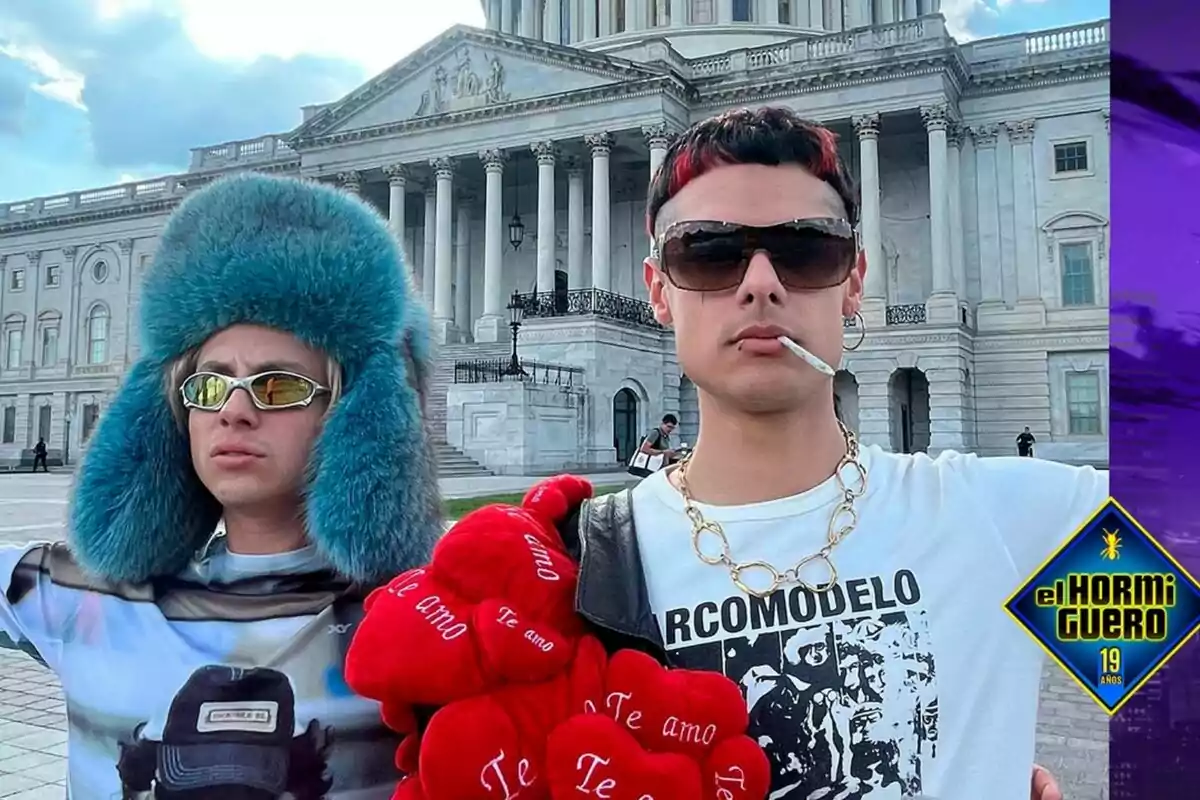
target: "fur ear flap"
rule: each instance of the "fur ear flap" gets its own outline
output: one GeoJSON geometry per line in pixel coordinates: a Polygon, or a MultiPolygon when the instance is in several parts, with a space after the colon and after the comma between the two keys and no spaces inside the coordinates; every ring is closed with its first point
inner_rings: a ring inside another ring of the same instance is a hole
{"type": "Polygon", "coordinates": [[[314,448],[306,506],[309,537],[338,572],[365,585],[376,585],[429,561],[434,543],[441,534],[441,510],[435,466],[417,396],[400,353],[391,348],[369,356],[353,374],[346,374],[344,384],[350,387],[331,410],[314,448]]]}
{"type": "Polygon", "coordinates": [[[210,534],[220,517],[219,505],[198,479],[192,467],[188,441],[173,417],[165,394],[164,367],[160,362],[144,359],[135,364],[95,429],[77,474],[70,506],[68,540],[82,568],[108,580],[135,582],[179,572],[210,534]]]}

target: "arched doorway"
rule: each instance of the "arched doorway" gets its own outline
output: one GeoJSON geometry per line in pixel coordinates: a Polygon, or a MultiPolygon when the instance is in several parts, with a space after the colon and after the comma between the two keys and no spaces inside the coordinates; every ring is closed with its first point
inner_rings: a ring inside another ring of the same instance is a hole
{"type": "Polygon", "coordinates": [[[840,420],[852,431],[859,431],[859,405],[858,386],[855,376],[846,370],[841,370],[836,373],[833,383],[835,409],[840,420]]]}
{"type": "Polygon", "coordinates": [[[907,453],[926,452],[930,444],[930,404],[928,380],[921,370],[914,368],[902,368],[893,373],[889,382],[890,435],[893,452],[907,453]]]}
{"type": "Polygon", "coordinates": [[[613,396],[613,441],[619,463],[628,463],[640,443],[640,436],[638,418],[638,397],[632,389],[622,388],[613,396]]]}

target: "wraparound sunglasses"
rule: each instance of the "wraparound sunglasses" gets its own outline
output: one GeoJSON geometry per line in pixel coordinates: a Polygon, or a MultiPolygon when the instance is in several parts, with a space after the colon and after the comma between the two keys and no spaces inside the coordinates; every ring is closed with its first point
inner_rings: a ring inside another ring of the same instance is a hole
{"type": "Polygon", "coordinates": [[[280,410],[309,406],[317,396],[330,392],[328,388],[303,375],[286,371],[275,370],[241,378],[237,378],[213,372],[196,372],[183,381],[180,390],[185,408],[214,412],[220,411],[236,389],[245,389],[257,408],[266,411],[280,410]]]}

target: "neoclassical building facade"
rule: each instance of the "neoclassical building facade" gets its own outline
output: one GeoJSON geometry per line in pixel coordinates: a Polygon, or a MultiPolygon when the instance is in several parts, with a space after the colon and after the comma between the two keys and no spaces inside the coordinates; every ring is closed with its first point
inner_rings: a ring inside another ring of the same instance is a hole
{"type": "Polygon", "coordinates": [[[75,460],[136,351],[140,280],[167,214],[192,189],[231,171],[251,169],[336,183],[376,206],[401,241],[414,283],[431,307],[440,351],[430,418],[448,469],[532,472],[618,466],[663,412],[679,414],[683,441],[695,441],[697,388],[678,369],[671,334],[654,323],[640,278],[649,243],[643,224],[646,186],[673,136],[696,120],[735,106],[782,103],[834,128],[862,193],[861,241],[870,265],[862,328],[847,327],[848,355],[835,383],[843,414],[865,441],[904,451],[956,449],[1003,455],[1026,425],[1037,435],[1039,456],[1077,462],[1108,462],[1108,22],[960,43],[948,34],[933,0],[484,0],[487,29],[454,27],[343,98],[301,110],[300,125],[288,132],[194,149],[188,171],[145,181],[0,204],[0,464],[20,462],[41,437],[58,459],[75,460]],[[508,375],[514,292],[522,319],[516,336],[524,376],[508,375]]]}

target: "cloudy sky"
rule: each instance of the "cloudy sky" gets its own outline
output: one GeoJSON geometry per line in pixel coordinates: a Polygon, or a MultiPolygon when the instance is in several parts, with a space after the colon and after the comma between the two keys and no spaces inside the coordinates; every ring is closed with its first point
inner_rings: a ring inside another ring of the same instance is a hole
{"type": "MultiPolygon", "coordinates": [[[[340,0],[324,3],[283,0],[0,0],[0,202],[102,186],[186,169],[190,148],[288,130],[299,123],[301,105],[332,101],[384,69],[453,24],[483,24],[480,0],[340,0]]],[[[955,33],[961,37],[998,35],[1086,21],[1109,16],[1109,0],[942,0],[943,11],[955,33]]]]}

